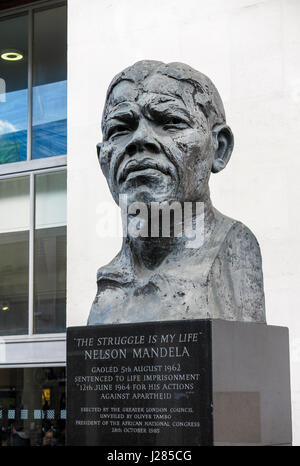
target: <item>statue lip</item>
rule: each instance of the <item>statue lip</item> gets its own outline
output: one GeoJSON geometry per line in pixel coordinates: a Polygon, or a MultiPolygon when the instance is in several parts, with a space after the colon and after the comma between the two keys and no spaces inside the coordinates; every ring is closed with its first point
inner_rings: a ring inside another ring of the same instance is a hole
{"type": "Polygon", "coordinates": [[[118,183],[120,184],[124,182],[128,176],[130,174],[134,172],[144,171],[149,169],[157,171],[166,175],[171,176],[171,170],[167,167],[166,167],[160,162],[147,158],[140,161],[136,161],[136,160],[128,162],[118,177],[118,183]]]}

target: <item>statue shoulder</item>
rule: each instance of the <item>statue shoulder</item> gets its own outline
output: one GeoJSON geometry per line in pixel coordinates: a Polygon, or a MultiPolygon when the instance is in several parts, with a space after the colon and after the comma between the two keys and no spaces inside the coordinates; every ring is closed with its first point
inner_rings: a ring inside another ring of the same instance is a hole
{"type": "Polygon", "coordinates": [[[233,320],[261,322],[265,322],[265,306],[262,265],[262,261],[260,247],[256,237],[250,229],[241,222],[232,220],[231,226],[228,230],[227,234],[215,258],[210,274],[210,280],[209,295],[212,308],[219,318],[229,318],[233,320]]]}
{"type": "Polygon", "coordinates": [[[226,240],[226,244],[229,249],[229,253],[231,250],[233,255],[238,252],[245,258],[249,258],[255,256],[261,261],[261,255],[259,243],[256,237],[249,227],[248,227],[241,222],[237,220],[232,226],[227,235],[226,240]]]}
{"type": "Polygon", "coordinates": [[[252,231],[245,225],[242,222],[226,216],[218,211],[214,211],[216,212],[217,223],[221,224],[220,230],[221,228],[223,231],[223,239],[224,237],[223,245],[228,247],[231,249],[227,252],[234,254],[236,249],[240,249],[245,252],[256,251],[260,251],[259,243],[256,237],[252,231]]]}

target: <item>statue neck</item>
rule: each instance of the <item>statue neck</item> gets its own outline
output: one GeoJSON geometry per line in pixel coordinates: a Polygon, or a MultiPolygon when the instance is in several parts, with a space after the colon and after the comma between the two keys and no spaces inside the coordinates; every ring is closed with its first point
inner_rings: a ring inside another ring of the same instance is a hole
{"type": "MultiPolygon", "coordinates": [[[[201,247],[209,238],[215,226],[215,215],[209,195],[207,198],[199,203],[193,202],[189,203],[189,210],[178,219],[175,215],[171,217],[170,226],[170,230],[167,228],[170,233],[170,237],[163,235],[163,230],[161,226],[161,218],[159,224],[159,237],[154,237],[151,234],[151,217],[148,209],[148,218],[140,221],[141,234],[137,236],[137,230],[133,230],[128,228],[126,240],[131,250],[134,264],[136,269],[142,273],[146,269],[150,271],[160,266],[162,262],[166,259],[170,260],[185,248],[201,247]],[[178,232],[183,232],[180,237],[178,232]],[[192,215],[187,214],[192,213],[192,215]]],[[[123,217],[123,220],[128,222],[127,217],[123,217]]],[[[137,221],[137,216],[133,218],[137,221]]]]}

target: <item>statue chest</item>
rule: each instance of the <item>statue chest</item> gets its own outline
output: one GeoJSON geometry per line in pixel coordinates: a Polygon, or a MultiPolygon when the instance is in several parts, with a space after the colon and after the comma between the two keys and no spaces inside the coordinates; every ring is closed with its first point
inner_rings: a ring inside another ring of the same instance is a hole
{"type": "Polygon", "coordinates": [[[117,323],[136,322],[160,320],[169,320],[203,318],[208,318],[207,305],[207,280],[202,278],[200,274],[196,278],[191,270],[189,278],[180,274],[154,274],[146,280],[136,279],[129,283],[116,283],[107,281],[104,287],[100,287],[99,291],[93,304],[91,317],[98,323],[117,323]]]}

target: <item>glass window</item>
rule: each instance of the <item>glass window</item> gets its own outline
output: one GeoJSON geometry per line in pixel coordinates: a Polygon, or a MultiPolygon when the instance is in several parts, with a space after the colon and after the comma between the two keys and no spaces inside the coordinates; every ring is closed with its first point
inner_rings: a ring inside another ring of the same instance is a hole
{"type": "Polygon", "coordinates": [[[66,408],[65,385],[66,378],[64,367],[38,367],[32,368],[0,369],[0,446],[63,446],[65,442],[65,430],[66,408]]]}
{"type": "MultiPolygon", "coordinates": [[[[17,176],[0,179],[0,336],[65,332],[66,322],[66,172],[57,167],[56,171],[46,169],[48,163],[35,164],[40,171],[32,172],[30,160],[66,155],[67,147],[67,13],[66,2],[50,2],[25,7],[14,15],[9,9],[7,17],[0,18],[0,165],[12,162],[29,161],[19,165],[21,171],[26,170],[26,175],[17,176]]],[[[2,167],[1,172],[11,172],[11,167],[2,167]]],[[[60,158],[57,165],[64,163],[60,158]]],[[[55,166],[53,159],[50,166],[55,166]]]]}
{"type": "Polygon", "coordinates": [[[30,333],[58,333],[65,332],[66,326],[66,170],[56,171],[4,179],[0,180],[0,335],[24,335],[30,333]],[[32,204],[30,199],[34,199],[34,205],[32,213],[29,209],[32,204]],[[30,223],[30,217],[35,218],[35,224],[30,223]]]}
{"type": "Polygon", "coordinates": [[[64,155],[67,153],[67,9],[64,5],[45,8],[31,9],[17,16],[10,16],[0,20],[0,164],[64,155]]]}
{"type": "Polygon", "coordinates": [[[37,175],[36,178],[36,219],[35,242],[35,292],[34,333],[51,333],[64,332],[66,325],[66,172],[59,172],[37,175]]]}
{"type": "Polygon", "coordinates": [[[66,154],[67,150],[67,61],[66,11],[66,6],[34,12],[33,65],[33,138],[32,159],[66,154]]]}
{"type": "Polygon", "coordinates": [[[1,180],[0,185],[0,335],[24,334],[28,333],[28,301],[29,279],[29,192],[29,177],[20,177],[1,180]]]}
{"type": "Polygon", "coordinates": [[[26,14],[21,16],[8,19],[0,20],[0,164],[25,160],[27,159],[27,126],[28,104],[28,37],[28,18],[26,14]]]}

